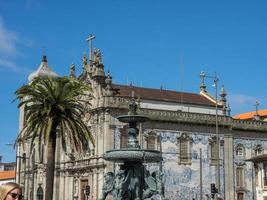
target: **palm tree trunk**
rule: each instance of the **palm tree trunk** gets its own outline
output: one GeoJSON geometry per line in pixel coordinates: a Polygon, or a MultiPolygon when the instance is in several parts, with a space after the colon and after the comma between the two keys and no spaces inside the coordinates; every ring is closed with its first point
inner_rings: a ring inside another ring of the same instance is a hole
{"type": "Polygon", "coordinates": [[[45,196],[45,200],[52,200],[53,198],[54,179],[55,160],[56,144],[56,133],[57,127],[56,123],[53,123],[52,129],[48,140],[47,149],[47,158],[46,175],[46,179],[45,196]]]}

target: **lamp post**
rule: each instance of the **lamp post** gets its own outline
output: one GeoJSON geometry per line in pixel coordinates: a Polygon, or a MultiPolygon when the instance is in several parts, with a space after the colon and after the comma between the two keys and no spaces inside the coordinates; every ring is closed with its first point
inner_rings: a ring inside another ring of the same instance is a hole
{"type": "Polygon", "coordinates": [[[217,76],[217,73],[215,72],[214,76],[207,76],[204,71],[201,71],[200,76],[204,82],[204,78],[209,78],[213,79],[214,84],[213,85],[215,88],[215,127],[216,143],[218,148],[217,149],[217,156],[216,175],[216,183],[219,195],[221,191],[220,188],[220,143],[218,127],[218,98],[217,100],[218,92],[218,82],[219,80],[217,76]]]}

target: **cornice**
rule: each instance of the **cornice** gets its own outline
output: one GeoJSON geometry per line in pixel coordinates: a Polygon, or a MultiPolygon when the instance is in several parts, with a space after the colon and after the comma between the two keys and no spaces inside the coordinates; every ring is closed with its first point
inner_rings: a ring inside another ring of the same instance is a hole
{"type": "MultiPolygon", "coordinates": [[[[216,120],[216,115],[197,113],[174,111],[159,110],[151,109],[145,109],[143,108],[138,111],[138,113],[147,116],[152,121],[156,121],[172,123],[180,123],[191,124],[208,125],[215,126],[216,120]]],[[[252,131],[267,132],[267,122],[252,120],[240,120],[234,119],[230,116],[226,116],[218,115],[218,126],[228,128],[232,130],[252,131]]],[[[124,98],[116,97],[105,97],[101,99],[101,107],[92,107],[91,113],[101,110],[107,109],[125,111],[128,107],[128,100],[124,98]]]]}

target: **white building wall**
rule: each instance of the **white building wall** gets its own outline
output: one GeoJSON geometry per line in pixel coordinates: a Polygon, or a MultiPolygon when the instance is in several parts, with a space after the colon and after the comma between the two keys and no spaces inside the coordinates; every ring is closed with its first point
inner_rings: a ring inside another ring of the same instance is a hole
{"type": "MultiPolygon", "coordinates": [[[[188,104],[189,105],[168,102],[150,101],[142,100],[142,101],[140,104],[141,108],[150,109],[162,110],[171,111],[178,111],[185,112],[198,113],[207,114],[211,114],[215,115],[216,114],[216,110],[215,107],[209,107],[205,106],[188,104]]],[[[218,111],[218,115],[222,115],[222,112],[219,108],[218,111]]]]}

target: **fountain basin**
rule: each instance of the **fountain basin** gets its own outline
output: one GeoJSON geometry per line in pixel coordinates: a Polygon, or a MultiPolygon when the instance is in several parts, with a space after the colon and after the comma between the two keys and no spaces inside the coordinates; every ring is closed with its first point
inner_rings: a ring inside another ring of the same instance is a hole
{"type": "Polygon", "coordinates": [[[132,149],[126,148],[128,149],[117,149],[108,151],[104,154],[103,158],[108,161],[119,162],[141,162],[148,163],[159,162],[162,160],[162,156],[160,152],[160,151],[155,150],[141,149],[132,149]]]}

